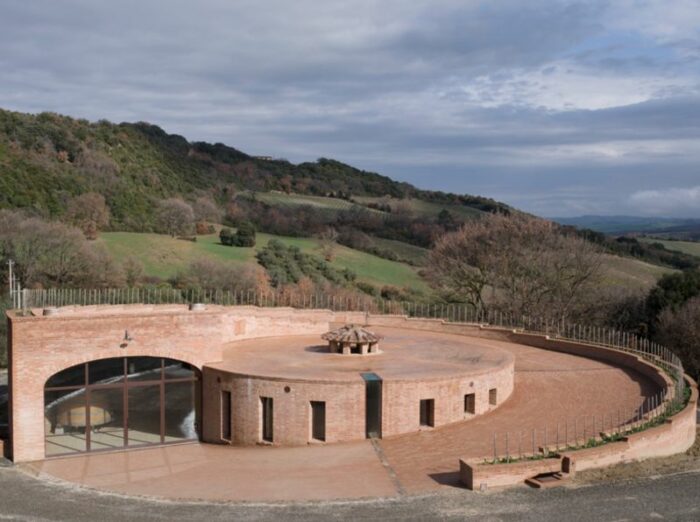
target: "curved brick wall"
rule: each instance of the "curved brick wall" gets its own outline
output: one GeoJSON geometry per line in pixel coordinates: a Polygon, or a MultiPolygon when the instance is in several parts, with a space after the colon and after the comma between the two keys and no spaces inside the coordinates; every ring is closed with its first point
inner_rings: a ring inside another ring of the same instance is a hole
{"type": "MultiPolygon", "coordinates": [[[[232,417],[234,443],[245,444],[259,441],[259,396],[275,398],[275,442],[282,444],[306,444],[310,433],[309,401],[326,401],[327,442],[364,438],[364,383],[310,383],[297,380],[259,379],[207,367],[222,359],[222,346],[233,341],[271,336],[320,334],[338,324],[355,323],[492,338],[601,359],[635,369],[664,386],[670,385],[668,378],[654,366],[629,353],[533,335],[432,320],[411,319],[401,316],[368,316],[363,313],[336,313],[326,310],[297,310],[285,308],[226,307],[210,306],[204,311],[189,311],[185,305],[63,307],[56,316],[42,317],[39,309],[35,316],[19,317],[10,311],[10,355],[12,450],[14,460],[18,462],[44,458],[43,386],[47,378],[65,368],[94,359],[123,356],[159,356],[182,360],[203,370],[203,440],[221,442],[219,397],[222,389],[232,391],[241,403],[235,404],[232,417]],[[133,339],[125,348],[121,347],[126,329],[133,339]]],[[[383,405],[383,437],[419,429],[417,402],[424,398],[435,398],[435,426],[464,419],[463,396],[475,388],[477,392],[476,414],[488,411],[488,388],[499,388],[499,404],[512,392],[512,366],[483,376],[420,381],[402,380],[384,382],[383,405]]],[[[680,447],[687,443],[685,437],[673,447],[680,447]]]]}
{"type": "MultiPolygon", "coordinates": [[[[274,443],[281,445],[302,445],[311,442],[311,401],[326,402],[326,442],[338,442],[365,439],[365,383],[360,377],[350,381],[340,382],[271,378],[232,373],[224,370],[205,366],[203,374],[204,384],[203,392],[204,416],[203,440],[207,442],[224,443],[220,421],[220,399],[222,391],[230,391],[232,395],[231,444],[255,445],[261,441],[261,408],[260,397],[271,397],[274,402],[274,443]]],[[[513,391],[513,360],[502,368],[478,375],[441,379],[382,380],[382,436],[387,437],[428,428],[420,426],[419,403],[421,399],[434,399],[434,427],[468,419],[487,412],[498,406],[489,405],[489,388],[498,389],[498,405],[506,400],[513,391]],[[464,414],[464,394],[476,394],[475,414],[464,414]]]]}

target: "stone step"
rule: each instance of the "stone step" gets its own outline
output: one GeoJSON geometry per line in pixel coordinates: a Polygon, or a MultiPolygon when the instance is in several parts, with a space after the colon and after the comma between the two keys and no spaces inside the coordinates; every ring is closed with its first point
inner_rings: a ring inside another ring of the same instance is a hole
{"type": "Polygon", "coordinates": [[[558,472],[554,472],[550,473],[543,473],[525,480],[526,484],[534,488],[539,489],[549,488],[563,485],[570,480],[570,476],[568,473],[558,472]]]}

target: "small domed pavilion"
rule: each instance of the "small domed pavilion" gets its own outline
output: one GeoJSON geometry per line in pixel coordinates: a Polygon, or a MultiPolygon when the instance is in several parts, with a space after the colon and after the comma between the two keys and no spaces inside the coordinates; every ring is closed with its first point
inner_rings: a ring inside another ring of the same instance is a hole
{"type": "Polygon", "coordinates": [[[337,353],[345,355],[356,354],[365,355],[371,353],[378,353],[380,336],[357,325],[351,324],[328,332],[322,335],[322,339],[329,341],[329,351],[332,353],[337,353]]]}

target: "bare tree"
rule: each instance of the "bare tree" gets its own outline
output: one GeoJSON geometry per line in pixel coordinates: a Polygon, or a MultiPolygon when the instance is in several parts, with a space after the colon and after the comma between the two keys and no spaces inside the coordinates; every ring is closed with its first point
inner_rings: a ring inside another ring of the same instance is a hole
{"type": "Polygon", "coordinates": [[[0,257],[13,259],[16,263],[17,272],[24,285],[29,287],[67,286],[86,287],[118,286],[123,284],[123,275],[102,245],[88,242],[79,230],[60,223],[46,222],[34,217],[28,218],[17,212],[4,210],[0,212],[0,257]]]}
{"type": "Polygon", "coordinates": [[[195,220],[199,222],[220,223],[223,215],[221,210],[211,198],[205,196],[201,196],[196,199],[193,205],[193,209],[195,220]]]}
{"type": "Polygon", "coordinates": [[[72,198],[68,204],[66,214],[66,218],[68,222],[80,228],[88,239],[96,239],[98,231],[101,230],[109,224],[110,218],[110,212],[104,197],[100,194],[93,192],[88,192],[72,198]]]}
{"type": "Polygon", "coordinates": [[[467,223],[460,229],[439,238],[430,254],[427,273],[432,285],[448,299],[467,302],[479,309],[486,308],[485,289],[492,288],[489,305],[508,312],[514,316],[535,315],[566,319],[570,317],[579,297],[594,283],[600,271],[601,255],[596,246],[576,236],[564,234],[558,226],[547,221],[522,215],[507,216],[499,214],[491,214],[478,220],[467,223]]]}
{"type": "Polygon", "coordinates": [[[339,233],[332,227],[327,227],[318,235],[319,243],[319,248],[325,260],[329,262],[333,261],[338,244],[339,233]]]}
{"type": "Polygon", "coordinates": [[[137,258],[133,256],[129,256],[122,262],[122,268],[127,286],[132,287],[137,285],[143,277],[144,273],[144,267],[142,262],[137,258]]]}
{"type": "Polygon", "coordinates": [[[237,291],[253,291],[257,293],[264,293],[270,291],[269,281],[265,270],[257,265],[235,265],[205,258],[202,258],[192,262],[185,271],[179,272],[172,282],[175,286],[182,288],[200,288],[212,290],[237,291]]]}
{"type": "Polygon", "coordinates": [[[166,233],[174,237],[178,235],[189,233],[192,229],[194,218],[194,213],[191,206],[179,198],[171,198],[161,201],[158,205],[156,216],[156,222],[159,231],[166,233]]]}

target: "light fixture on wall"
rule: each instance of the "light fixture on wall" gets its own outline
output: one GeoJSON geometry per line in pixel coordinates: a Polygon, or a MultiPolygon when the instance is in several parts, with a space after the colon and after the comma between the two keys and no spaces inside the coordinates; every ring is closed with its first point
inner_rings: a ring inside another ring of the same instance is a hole
{"type": "Polygon", "coordinates": [[[127,344],[133,340],[133,339],[129,334],[128,330],[125,330],[124,335],[124,337],[122,343],[120,344],[120,348],[124,349],[129,345],[127,344]]]}

